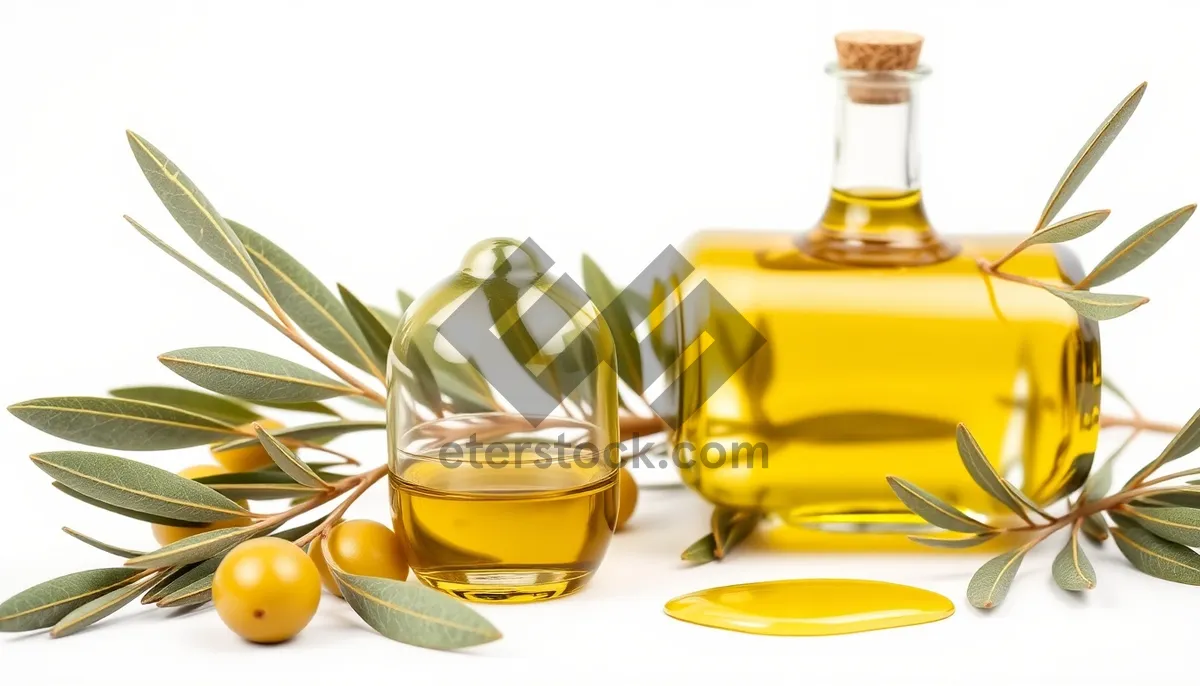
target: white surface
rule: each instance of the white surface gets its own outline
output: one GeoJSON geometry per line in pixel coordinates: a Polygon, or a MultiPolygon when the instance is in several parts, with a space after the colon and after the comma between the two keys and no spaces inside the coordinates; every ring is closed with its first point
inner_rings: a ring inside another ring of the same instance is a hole
{"type": "MultiPolygon", "coordinates": [[[[934,76],[926,85],[923,176],[933,219],[945,231],[1027,231],[1067,162],[1100,119],[1141,79],[1152,84],[1138,114],[1066,211],[1112,207],[1113,219],[1078,247],[1089,266],[1136,226],[1200,196],[1196,4],[1165,2],[627,2],[596,3],[6,2],[0,10],[0,283],[5,317],[0,395],[5,402],[61,394],[99,394],[116,385],[175,381],[153,355],[192,345],[241,345],[304,359],[276,334],[138,237],[119,217],[126,212],[195,255],[142,179],[122,133],[132,127],[172,156],[223,211],[274,238],[330,282],[340,279],[365,298],[386,305],[395,285],[415,290],[446,273],[469,244],[492,235],[534,236],[558,260],[574,266],[585,248],[618,279],[629,278],[662,247],[705,225],[806,228],[822,209],[829,171],[830,84],[822,73],[836,30],[871,26],[924,32],[934,76]]],[[[1026,562],[1006,606],[986,616],[967,607],[962,593],[976,558],[806,555],[749,551],[726,563],[682,570],[677,553],[703,531],[708,510],[689,492],[646,492],[632,530],[618,537],[592,588],[574,598],[540,605],[480,609],[505,632],[504,640],[466,654],[438,653],[390,643],[369,633],[344,605],[327,596],[317,620],[296,642],[268,650],[240,643],[208,609],[182,618],[133,608],[74,638],[0,635],[0,665],[5,683],[166,681],[209,682],[202,669],[248,683],[302,683],[347,678],[403,683],[622,680],[659,672],[675,682],[701,682],[751,669],[791,682],[932,680],[960,684],[1091,676],[1092,682],[1183,671],[1194,650],[1194,626],[1200,591],[1136,574],[1111,547],[1094,555],[1100,586],[1082,601],[1058,592],[1047,573],[1056,543],[1026,562]],[[677,594],[722,583],[805,576],[849,576],[907,582],[944,592],[963,607],[950,621],[903,630],[812,640],[776,639],[717,632],[676,622],[661,614],[662,603],[677,594]]],[[[1155,418],[1182,422],[1197,405],[1195,258],[1200,228],[1192,225],[1146,267],[1120,281],[1113,291],[1150,295],[1155,302],[1125,319],[1103,325],[1105,368],[1155,418]]],[[[67,500],[22,456],[67,445],[5,416],[0,597],[53,576],[110,561],[58,532],[62,524],[129,546],[152,546],[147,529],[67,500]]],[[[203,460],[202,450],[144,456],[172,469],[203,460]]],[[[382,460],[382,436],[344,442],[371,463],[382,460]]],[[[376,489],[353,513],[386,518],[385,493],[376,489]]],[[[1133,453],[1147,458],[1160,442],[1145,438],[1133,453]]]]}

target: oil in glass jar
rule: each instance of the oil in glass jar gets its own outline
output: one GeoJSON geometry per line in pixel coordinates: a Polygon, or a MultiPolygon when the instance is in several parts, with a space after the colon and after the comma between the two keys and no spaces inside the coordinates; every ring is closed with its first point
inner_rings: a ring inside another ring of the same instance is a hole
{"type": "Polygon", "coordinates": [[[497,240],[482,243],[469,251],[460,271],[408,307],[392,346],[389,361],[388,421],[392,507],[395,528],[404,542],[412,571],[424,584],[464,599],[482,602],[521,602],[561,597],[581,589],[597,569],[607,549],[617,520],[618,448],[616,367],[612,336],[596,308],[570,279],[549,272],[549,260],[532,242],[497,240]]]}
{"type": "MultiPolygon", "coordinates": [[[[754,446],[739,460],[684,460],[683,479],[710,501],[727,506],[765,510],[788,522],[828,532],[911,533],[925,526],[897,500],[884,478],[891,474],[912,481],[959,508],[984,518],[1001,514],[1000,506],[973,483],[957,455],[954,430],[963,422],[1001,473],[1039,499],[1048,498],[1066,479],[1077,456],[1094,451],[1097,439],[1100,389],[1100,353],[1097,326],[1042,289],[988,277],[977,263],[1006,255],[1024,236],[943,235],[934,229],[925,212],[919,173],[917,111],[919,87],[930,71],[918,61],[922,37],[902,32],[854,32],[837,35],[838,61],[827,69],[837,90],[833,180],[826,211],[809,231],[723,230],[697,233],[682,250],[695,269],[688,283],[708,282],[752,324],[767,342],[743,365],[739,356],[702,356],[697,378],[709,385],[678,431],[677,443],[754,446]]],[[[1007,272],[1052,283],[1071,284],[1082,276],[1077,261],[1059,246],[1036,246],[1005,262],[1007,272]]],[[[713,331],[721,322],[692,322],[690,326],[713,331]]]]}

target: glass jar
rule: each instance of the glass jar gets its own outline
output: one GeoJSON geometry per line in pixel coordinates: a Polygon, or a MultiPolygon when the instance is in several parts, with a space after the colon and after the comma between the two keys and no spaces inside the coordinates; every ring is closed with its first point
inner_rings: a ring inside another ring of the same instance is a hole
{"type": "MultiPolygon", "coordinates": [[[[903,506],[885,482],[890,474],[909,480],[961,509],[985,519],[1008,513],[972,481],[956,453],[955,426],[964,422],[999,471],[1040,502],[1057,492],[1097,443],[1101,377],[1098,328],[1043,289],[990,277],[977,262],[998,260],[1026,236],[945,236],[934,230],[925,213],[920,185],[917,125],[918,85],[930,72],[910,53],[911,63],[877,69],[878,45],[865,46],[871,59],[829,67],[838,92],[833,182],[824,216],[809,232],[750,230],[702,231],[682,250],[696,271],[687,280],[718,291],[765,338],[765,345],[724,356],[703,356],[694,377],[705,387],[693,396],[707,401],[685,409],[676,442],[690,446],[682,471],[684,480],[715,504],[768,511],[791,523],[830,532],[920,532],[926,525],[903,506]]],[[[1078,262],[1060,246],[1038,245],[1005,262],[1005,272],[1054,284],[1070,284],[1082,277],[1078,262]]],[[[689,330],[720,331],[721,315],[709,310],[689,330]]],[[[864,545],[875,546],[879,538],[863,536],[864,545]]]]}
{"type": "Polygon", "coordinates": [[[615,356],[612,336],[596,308],[572,279],[550,273],[550,261],[533,242],[499,239],[482,242],[467,252],[462,267],[407,308],[390,351],[388,369],[388,421],[390,484],[395,529],[404,541],[413,573],[425,584],[464,599],[485,602],[514,602],[558,598],[580,589],[597,569],[612,537],[617,513],[619,453],[615,356]]]}

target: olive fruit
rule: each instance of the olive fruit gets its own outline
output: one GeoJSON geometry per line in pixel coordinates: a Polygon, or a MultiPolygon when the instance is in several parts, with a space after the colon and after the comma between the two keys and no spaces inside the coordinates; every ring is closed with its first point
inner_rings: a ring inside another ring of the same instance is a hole
{"type": "Polygon", "coordinates": [[[262,537],[243,542],[231,550],[222,560],[215,572],[212,587],[212,600],[218,615],[229,628],[246,640],[258,643],[278,643],[292,638],[306,626],[315,614],[320,599],[320,583],[318,571],[304,551],[293,543],[280,538],[262,537]]]}
{"type": "MultiPolygon", "coordinates": [[[[363,519],[344,521],[336,525],[330,530],[326,544],[335,563],[342,570],[351,574],[401,580],[405,580],[408,575],[407,557],[399,537],[387,526],[375,521],[363,519]]],[[[342,597],[341,592],[329,569],[321,549],[320,541],[316,541],[310,548],[309,554],[319,572],[324,586],[333,594],[342,597]]]]}
{"type": "Polygon", "coordinates": [[[631,473],[625,468],[620,468],[619,473],[618,494],[618,510],[615,527],[618,531],[628,522],[636,507],[638,496],[638,487],[631,473]]]}

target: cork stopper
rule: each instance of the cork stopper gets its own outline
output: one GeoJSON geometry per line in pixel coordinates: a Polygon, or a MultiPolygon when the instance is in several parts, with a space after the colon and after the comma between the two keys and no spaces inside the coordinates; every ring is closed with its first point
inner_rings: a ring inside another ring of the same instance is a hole
{"type": "Polygon", "coordinates": [[[899,31],[875,31],[844,31],[835,36],[839,67],[844,70],[862,72],[861,76],[855,76],[849,86],[849,95],[852,101],[863,104],[893,104],[907,101],[910,95],[907,81],[904,76],[890,72],[903,72],[916,70],[924,37],[914,33],[899,31]]]}

